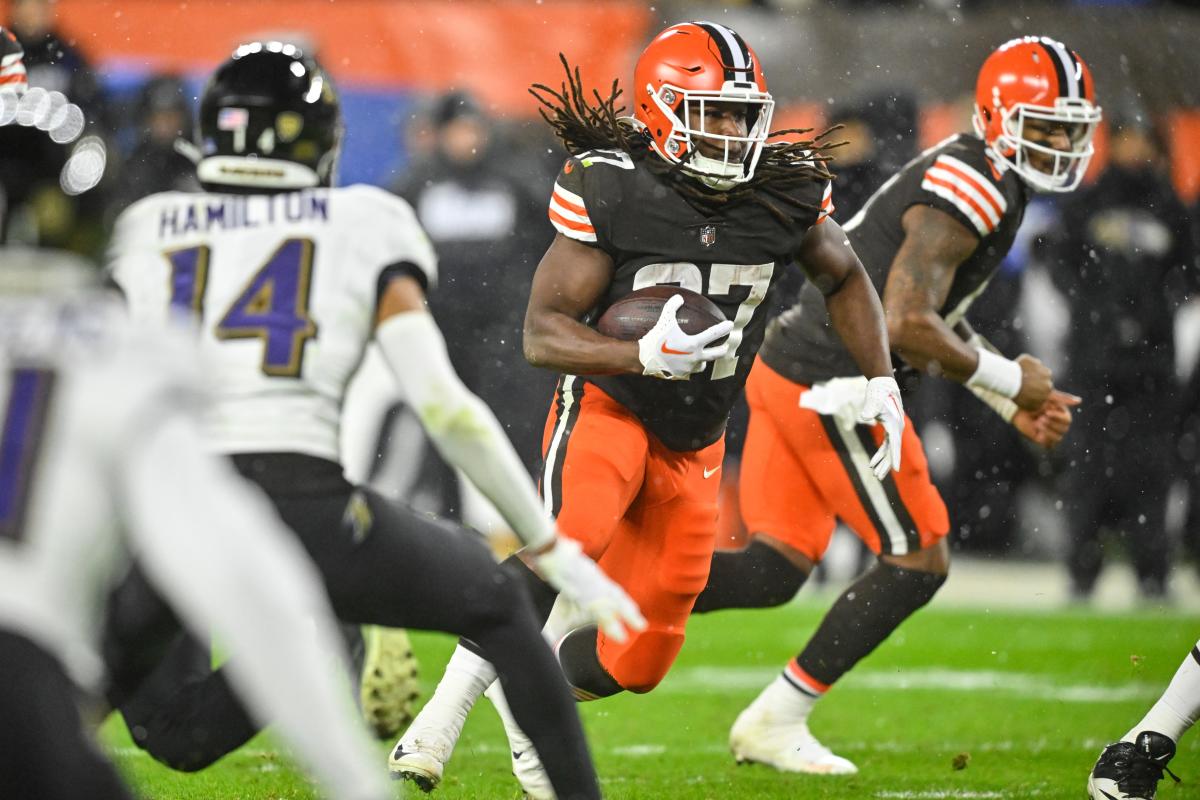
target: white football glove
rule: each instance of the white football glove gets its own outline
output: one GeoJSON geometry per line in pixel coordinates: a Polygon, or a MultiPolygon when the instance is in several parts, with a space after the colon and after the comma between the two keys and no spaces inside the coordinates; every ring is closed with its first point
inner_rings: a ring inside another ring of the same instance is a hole
{"type": "Polygon", "coordinates": [[[885,435],[883,443],[870,460],[870,465],[876,477],[881,481],[885,479],[890,469],[898,471],[901,463],[901,450],[902,436],[905,424],[905,416],[898,385],[893,377],[877,377],[869,380],[866,390],[864,403],[860,413],[860,424],[882,424],[885,435]]]}
{"type": "Polygon", "coordinates": [[[611,580],[594,561],[583,553],[578,543],[560,535],[551,549],[534,557],[536,571],[568,601],[572,603],[600,627],[604,634],[617,642],[624,642],[628,637],[626,629],[637,631],[643,630],[647,624],[637,605],[620,586],[611,580]]]}
{"type": "Polygon", "coordinates": [[[639,340],[639,357],[644,368],[643,375],[672,380],[686,380],[693,374],[703,369],[706,363],[722,357],[728,352],[728,343],[710,346],[712,342],[725,336],[733,329],[734,323],[728,320],[716,324],[697,334],[689,335],[680,328],[676,316],[677,309],[684,303],[682,295],[674,295],[666,301],[656,325],[639,340]]]}

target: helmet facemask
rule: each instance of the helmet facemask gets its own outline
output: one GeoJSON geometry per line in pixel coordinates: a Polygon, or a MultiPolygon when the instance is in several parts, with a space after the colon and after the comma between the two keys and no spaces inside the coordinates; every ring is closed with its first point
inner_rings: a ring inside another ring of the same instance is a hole
{"type": "Polygon", "coordinates": [[[672,126],[661,144],[652,140],[653,149],[663,158],[673,163],[683,163],[685,170],[710,188],[724,191],[751,179],[769,134],[775,104],[770,94],[744,82],[727,81],[720,91],[683,89],[669,84],[662,84],[657,91],[651,86],[646,87],[652,101],[672,126]],[[742,137],[704,131],[706,105],[714,103],[746,105],[747,134],[742,137]],[[721,146],[723,154],[719,157],[704,155],[699,148],[700,140],[721,146]],[[690,126],[693,110],[698,116],[701,128],[690,126]]]}
{"type": "MultiPolygon", "coordinates": [[[[1078,187],[1083,178],[1094,152],[1093,137],[1101,116],[1101,109],[1087,99],[1058,97],[1052,107],[1018,103],[1007,109],[1000,108],[1000,132],[992,146],[996,156],[1015,171],[1035,190],[1046,192],[1070,192],[1078,187]],[[1067,130],[1070,143],[1070,150],[1060,150],[1028,138],[1026,124],[1032,120],[1044,121],[1056,125],[1061,125],[1067,130]],[[1050,170],[1045,170],[1034,166],[1030,159],[1031,153],[1051,159],[1050,170]]],[[[977,108],[975,123],[978,133],[982,116],[977,108]]]]}

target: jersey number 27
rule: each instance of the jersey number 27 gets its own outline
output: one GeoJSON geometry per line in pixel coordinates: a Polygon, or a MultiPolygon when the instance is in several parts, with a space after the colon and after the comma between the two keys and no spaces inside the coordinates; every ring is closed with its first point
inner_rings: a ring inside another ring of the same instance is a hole
{"type": "MultiPolygon", "coordinates": [[[[266,262],[252,277],[223,315],[214,330],[214,335],[221,340],[256,338],[263,342],[261,369],[267,375],[279,377],[299,377],[301,370],[305,343],[317,334],[317,326],[308,315],[309,292],[311,284],[314,244],[310,239],[292,238],[284,241],[266,262]]],[[[170,304],[175,307],[198,313],[202,313],[211,249],[205,245],[165,253],[172,267],[170,304]]]]}

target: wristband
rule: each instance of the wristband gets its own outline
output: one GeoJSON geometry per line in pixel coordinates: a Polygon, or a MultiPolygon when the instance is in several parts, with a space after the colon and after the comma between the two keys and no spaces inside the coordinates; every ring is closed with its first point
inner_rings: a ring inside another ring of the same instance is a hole
{"type": "Polygon", "coordinates": [[[1013,398],[1019,393],[1022,383],[1022,370],[1018,363],[985,349],[978,349],[978,364],[975,371],[965,383],[971,389],[980,388],[989,390],[1007,398],[1013,398]]]}

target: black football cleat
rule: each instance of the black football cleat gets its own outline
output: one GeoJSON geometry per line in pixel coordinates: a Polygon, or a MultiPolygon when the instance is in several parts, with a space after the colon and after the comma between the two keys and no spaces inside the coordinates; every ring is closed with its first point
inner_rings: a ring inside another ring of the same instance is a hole
{"type": "Polygon", "coordinates": [[[1151,731],[1144,731],[1138,734],[1134,743],[1122,741],[1108,745],[1097,761],[1088,779],[1088,795],[1094,800],[1155,800],[1158,782],[1162,779],[1164,771],[1177,782],[1181,780],[1166,767],[1176,751],[1175,743],[1165,735],[1151,731]]]}

